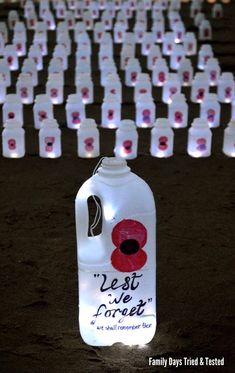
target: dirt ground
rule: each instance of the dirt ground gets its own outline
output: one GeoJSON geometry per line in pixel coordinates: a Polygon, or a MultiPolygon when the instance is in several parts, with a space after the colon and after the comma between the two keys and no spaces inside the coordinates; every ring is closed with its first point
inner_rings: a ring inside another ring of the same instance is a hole
{"type": "MultiPolygon", "coordinates": [[[[234,263],[235,173],[234,160],[222,155],[223,131],[230,118],[230,105],[222,105],[221,127],[213,130],[212,156],[206,159],[193,159],[186,154],[187,129],[175,130],[175,149],[173,157],[166,159],[155,159],[149,155],[150,130],[139,130],[139,157],[128,163],[132,170],[149,184],[155,196],[157,208],[157,283],[158,325],[156,335],[150,344],[142,348],[118,346],[98,348],[87,346],[80,337],[78,326],[78,295],[74,202],[77,191],[84,181],[91,176],[98,159],[89,160],[79,159],[76,152],[76,132],[65,128],[64,105],[55,107],[55,116],[62,128],[63,155],[60,159],[51,160],[38,158],[38,133],[33,127],[32,104],[24,108],[26,136],[26,156],[21,159],[0,159],[1,210],[0,241],[0,373],[70,373],[110,372],[114,373],[170,371],[170,369],[148,367],[148,356],[161,357],[200,357],[225,358],[225,367],[215,369],[222,372],[234,372],[234,263]]],[[[235,72],[235,3],[225,7],[224,19],[212,22],[214,30],[213,50],[220,61],[222,70],[235,72]]],[[[104,90],[99,86],[99,74],[97,70],[97,45],[94,45],[94,61],[95,103],[88,106],[87,115],[100,123],[100,105],[104,90]]],[[[101,129],[101,155],[113,156],[114,131],[101,129]]],[[[134,118],[133,93],[132,88],[125,88],[122,118],[134,118]]],[[[74,55],[69,60],[71,68],[66,73],[65,95],[74,92],[73,77],[74,55]]],[[[153,92],[157,106],[157,117],[166,116],[167,106],[160,103],[161,90],[154,87],[153,92]]],[[[46,73],[40,72],[40,83],[34,93],[43,93],[46,73]]],[[[0,5],[0,12],[4,20],[9,9],[17,9],[17,4],[9,6],[0,5]]],[[[190,121],[200,113],[198,105],[190,104],[190,121]]],[[[193,22],[188,17],[188,5],[184,5],[184,20],[189,27],[193,22]]],[[[48,51],[53,51],[54,36],[51,32],[48,51]]],[[[14,82],[18,73],[13,73],[14,81],[8,92],[15,92],[14,82]]],[[[201,372],[214,371],[213,367],[202,367],[201,372]]],[[[115,55],[120,51],[120,46],[115,46],[115,55]]],[[[142,57],[142,65],[145,69],[146,60],[142,57]]],[[[30,43],[32,39],[32,32],[28,33],[30,43]]],[[[184,91],[188,97],[189,91],[186,87],[184,91]]],[[[46,56],[45,65],[50,60],[46,56]]],[[[207,3],[206,12],[210,9],[207,3]]]]}

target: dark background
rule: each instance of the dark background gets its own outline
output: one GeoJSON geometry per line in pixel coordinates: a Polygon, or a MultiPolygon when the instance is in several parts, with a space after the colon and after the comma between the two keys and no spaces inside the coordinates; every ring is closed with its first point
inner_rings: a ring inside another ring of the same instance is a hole
{"type": "MultiPolygon", "coordinates": [[[[74,202],[77,191],[84,181],[91,176],[98,159],[86,160],[77,158],[76,141],[76,132],[66,128],[64,105],[55,106],[55,116],[62,128],[62,141],[63,153],[60,159],[40,159],[38,155],[38,133],[33,127],[32,105],[24,105],[24,126],[26,130],[26,156],[22,159],[0,159],[0,214],[1,218],[0,263],[0,372],[33,372],[147,372],[164,370],[148,367],[148,356],[169,356],[173,357],[194,356],[225,357],[225,367],[215,369],[222,371],[234,371],[233,339],[234,331],[234,217],[235,201],[234,160],[222,154],[223,131],[231,117],[230,105],[222,105],[221,127],[213,130],[212,156],[206,159],[192,159],[186,153],[187,129],[175,130],[175,153],[170,159],[155,159],[149,155],[150,131],[146,129],[139,129],[139,154],[137,159],[128,163],[132,170],[145,180],[150,186],[156,199],[158,221],[157,226],[157,256],[158,270],[157,277],[158,327],[154,340],[144,348],[121,346],[95,348],[85,345],[80,336],[78,328],[76,243],[74,215],[74,202]]],[[[213,49],[221,64],[222,71],[235,71],[235,3],[225,6],[224,19],[213,21],[213,49]]],[[[99,85],[97,58],[98,46],[94,45],[92,61],[94,70],[93,79],[95,86],[95,103],[87,107],[87,117],[93,117],[100,124],[103,90],[99,85]]],[[[115,131],[100,129],[101,156],[113,156],[115,131]]],[[[123,93],[122,118],[134,118],[133,90],[125,87],[123,93]]],[[[73,76],[74,57],[70,56],[70,68],[65,75],[65,97],[75,91],[73,76]]],[[[161,88],[152,88],[157,108],[157,117],[167,116],[167,106],[160,103],[161,88]]],[[[34,94],[45,93],[46,72],[39,72],[39,84],[34,94]]],[[[183,5],[183,19],[190,30],[196,31],[190,18],[188,5],[183,5]]],[[[13,5],[0,5],[1,19],[6,20],[8,10],[19,8],[17,3],[13,5]]],[[[199,105],[190,103],[190,113],[189,124],[199,113],[199,105]]],[[[54,50],[55,33],[49,32],[49,53],[54,50]]],[[[8,92],[15,93],[15,83],[18,72],[12,72],[13,83],[8,92]]],[[[120,46],[115,45],[115,59],[119,67],[120,46]]],[[[207,3],[204,9],[210,19],[210,7],[207,3]]],[[[146,59],[141,57],[142,68],[145,72],[146,59]]],[[[32,40],[33,31],[28,33],[29,46],[32,40]]],[[[44,62],[46,67],[51,56],[46,56],[44,62]]],[[[202,368],[203,372],[215,370],[212,368],[202,368]]],[[[188,96],[190,90],[184,87],[183,91],[188,96]]],[[[194,65],[198,58],[193,57],[194,65]]]]}

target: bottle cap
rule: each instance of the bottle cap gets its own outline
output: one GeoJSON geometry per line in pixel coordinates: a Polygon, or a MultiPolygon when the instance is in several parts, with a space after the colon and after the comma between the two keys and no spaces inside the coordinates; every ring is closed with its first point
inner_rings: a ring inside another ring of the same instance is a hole
{"type": "Polygon", "coordinates": [[[8,94],[7,93],[5,102],[8,103],[13,103],[20,104],[22,105],[20,97],[16,94],[8,94]]]}
{"type": "Polygon", "coordinates": [[[20,128],[22,127],[22,123],[19,121],[15,119],[8,119],[3,125],[4,128],[11,129],[20,128]]]}
{"type": "Polygon", "coordinates": [[[67,103],[72,104],[83,104],[82,101],[82,97],[81,93],[75,93],[77,94],[72,94],[68,95],[67,99],[67,103]]]}
{"type": "Polygon", "coordinates": [[[127,165],[127,164],[126,160],[121,158],[115,157],[105,157],[102,161],[101,165],[98,169],[98,174],[102,175],[103,176],[110,175],[114,176],[118,176],[121,174],[126,173],[130,171],[130,169],[127,165]]]}
{"type": "Polygon", "coordinates": [[[51,104],[50,99],[50,97],[46,94],[38,94],[40,95],[36,95],[35,98],[35,103],[51,104]]]}
{"type": "Polygon", "coordinates": [[[179,103],[183,102],[186,102],[186,98],[184,94],[180,93],[176,93],[178,94],[175,94],[172,96],[172,100],[171,104],[174,103],[181,102],[179,103]]]}

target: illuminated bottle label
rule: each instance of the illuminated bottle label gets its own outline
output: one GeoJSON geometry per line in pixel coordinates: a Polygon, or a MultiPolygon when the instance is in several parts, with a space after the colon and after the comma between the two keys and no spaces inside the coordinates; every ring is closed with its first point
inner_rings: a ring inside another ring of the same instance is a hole
{"type": "Polygon", "coordinates": [[[199,140],[198,138],[196,142],[197,146],[196,149],[202,152],[206,151],[207,149],[207,140],[204,138],[199,138],[199,140]]]}
{"type": "Polygon", "coordinates": [[[161,136],[160,138],[159,136],[158,142],[159,140],[158,147],[159,149],[164,151],[165,150],[168,148],[168,137],[166,136],[161,136]]]}
{"type": "Polygon", "coordinates": [[[16,140],[11,138],[12,139],[9,139],[7,143],[8,143],[8,149],[11,150],[15,150],[16,148],[16,140]]]}
{"type": "Polygon", "coordinates": [[[89,137],[84,140],[85,148],[86,151],[93,151],[94,149],[94,141],[95,141],[93,137],[89,137]]]}
{"type": "Polygon", "coordinates": [[[142,111],[142,119],[144,123],[149,124],[151,123],[151,111],[148,109],[146,109],[142,111]]]}
{"type": "Polygon", "coordinates": [[[72,121],[73,124],[79,124],[81,121],[80,117],[80,113],[77,111],[71,113],[72,121]]]}
{"type": "Polygon", "coordinates": [[[133,144],[132,140],[125,140],[122,145],[123,147],[124,153],[126,154],[130,154],[132,152],[132,148],[133,144]]]}

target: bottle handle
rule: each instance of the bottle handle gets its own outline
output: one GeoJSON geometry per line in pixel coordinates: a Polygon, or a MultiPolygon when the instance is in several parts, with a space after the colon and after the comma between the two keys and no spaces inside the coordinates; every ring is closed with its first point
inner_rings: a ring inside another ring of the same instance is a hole
{"type": "MultiPolygon", "coordinates": [[[[101,199],[100,193],[99,192],[94,186],[90,186],[85,183],[80,189],[76,198],[75,218],[76,222],[76,232],[77,240],[83,240],[88,238],[89,218],[87,201],[88,201],[89,196],[95,198],[95,196],[99,197],[101,199]]],[[[96,218],[95,219],[91,226],[91,231],[92,229],[92,225],[94,229],[95,227],[95,222],[96,218]]],[[[100,210],[100,207],[96,201],[96,205],[98,205],[100,210]]],[[[97,216],[96,212],[96,217],[99,217],[100,215],[97,216]]]]}

